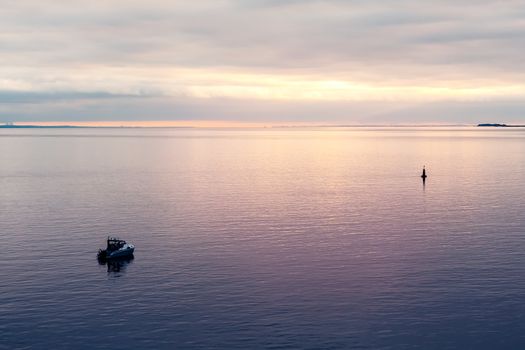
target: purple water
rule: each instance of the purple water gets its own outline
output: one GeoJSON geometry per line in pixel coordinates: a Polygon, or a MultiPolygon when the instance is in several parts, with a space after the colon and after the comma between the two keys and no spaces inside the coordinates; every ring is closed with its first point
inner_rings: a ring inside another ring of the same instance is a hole
{"type": "Polygon", "coordinates": [[[221,129],[44,129],[0,130],[0,349],[205,349],[517,349],[525,346],[525,129],[464,128],[349,128],[225,130],[221,129]],[[95,255],[109,233],[136,244],[135,260],[116,265],[99,265],[95,255]],[[429,176],[424,187],[419,176],[424,164],[429,176]]]}

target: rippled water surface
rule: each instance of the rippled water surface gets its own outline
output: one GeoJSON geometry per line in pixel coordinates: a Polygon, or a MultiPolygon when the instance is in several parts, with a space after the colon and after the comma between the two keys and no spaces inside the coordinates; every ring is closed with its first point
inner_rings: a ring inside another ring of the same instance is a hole
{"type": "Polygon", "coordinates": [[[525,129],[440,128],[354,128],[286,129],[243,130],[171,129],[46,129],[0,130],[0,349],[205,349],[525,349],[525,129]],[[100,266],[95,257],[107,234],[117,235],[137,245],[134,261],[100,266]],[[424,187],[418,173],[426,165],[429,176],[424,187]]]}

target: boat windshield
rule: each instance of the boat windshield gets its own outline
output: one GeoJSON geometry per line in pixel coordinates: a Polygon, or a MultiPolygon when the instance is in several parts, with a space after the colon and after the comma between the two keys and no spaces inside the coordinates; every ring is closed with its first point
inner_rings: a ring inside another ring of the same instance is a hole
{"type": "Polygon", "coordinates": [[[117,250],[123,247],[126,243],[125,241],[117,238],[111,238],[111,237],[107,239],[107,249],[108,251],[112,251],[117,250]]]}

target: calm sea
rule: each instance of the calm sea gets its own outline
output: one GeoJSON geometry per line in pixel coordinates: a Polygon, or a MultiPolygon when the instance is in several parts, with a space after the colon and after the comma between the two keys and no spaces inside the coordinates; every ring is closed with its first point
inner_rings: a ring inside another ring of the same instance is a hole
{"type": "Polygon", "coordinates": [[[53,129],[0,130],[0,349],[496,349],[525,349],[525,129],[458,128],[351,128],[219,130],[207,129],[53,129]],[[95,258],[107,235],[116,235],[137,245],[134,260],[101,266],[95,258]],[[424,164],[429,176],[424,186],[419,175],[424,164]]]}

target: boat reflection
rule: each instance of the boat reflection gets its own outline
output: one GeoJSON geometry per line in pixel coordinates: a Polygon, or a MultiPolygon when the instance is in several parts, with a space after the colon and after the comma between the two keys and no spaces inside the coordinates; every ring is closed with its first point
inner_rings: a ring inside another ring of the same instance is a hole
{"type": "Polygon", "coordinates": [[[111,273],[116,273],[123,272],[125,271],[127,266],[134,260],[134,256],[133,255],[125,257],[108,259],[98,259],[98,263],[101,265],[107,265],[107,270],[108,274],[111,273]]]}

